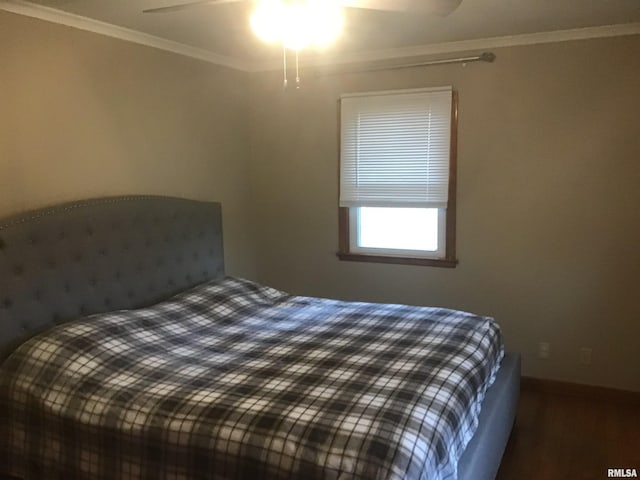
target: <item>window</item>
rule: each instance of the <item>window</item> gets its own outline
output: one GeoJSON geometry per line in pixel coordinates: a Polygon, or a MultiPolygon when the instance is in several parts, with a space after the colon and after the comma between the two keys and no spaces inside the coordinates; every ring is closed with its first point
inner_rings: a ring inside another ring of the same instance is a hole
{"type": "Polygon", "coordinates": [[[340,212],[340,249],[337,255],[344,260],[418,264],[455,267],[455,197],[457,96],[450,87],[442,88],[369,93],[341,96],[340,212]]]}

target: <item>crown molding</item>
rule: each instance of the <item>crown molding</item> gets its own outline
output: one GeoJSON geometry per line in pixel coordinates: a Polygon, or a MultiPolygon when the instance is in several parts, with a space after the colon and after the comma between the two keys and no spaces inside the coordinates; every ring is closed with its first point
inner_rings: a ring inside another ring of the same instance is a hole
{"type": "Polygon", "coordinates": [[[150,47],[205,61],[214,64],[242,71],[249,71],[253,70],[247,61],[217,54],[213,52],[119,26],[37,4],[21,0],[0,0],[0,10],[78,29],[150,47]]]}
{"type": "MultiPolygon", "coordinates": [[[[389,49],[323,57],[321,55],[305,56],[301,59],[304,66],[322,66],[369,63],[402,58],[420,57],[508,47],[633,35],[640,35],[640,22],[601,26],[477,39],[389,49]]],[[[256,61],[225,56],[203,49],[100,21],[22,0],[0,0],[0,10],[22,15],[151,47],[208,62],[214,64],[246,72],[261,72],[282,69],[281,60],[256,61]]]]}
{"type": "MultiPolygon", "coordinates": [[[[425,57],[442,54],[448,54],[472,51],[484,51],[489,49],[583,40],[640,34],[640,22],[634,23],[610,25],[516,35],[494,37],[417,46],[395,48],[335,56],[324,58],[320,55],[310,56],[300,60],[306,66],[334,66],[350,64],[362,64],[395,59],[417,57],[425,57]]],[[[266,61],[251,63],[251,71],[266,71],[282,69],[281,61],[266,61]]]]}

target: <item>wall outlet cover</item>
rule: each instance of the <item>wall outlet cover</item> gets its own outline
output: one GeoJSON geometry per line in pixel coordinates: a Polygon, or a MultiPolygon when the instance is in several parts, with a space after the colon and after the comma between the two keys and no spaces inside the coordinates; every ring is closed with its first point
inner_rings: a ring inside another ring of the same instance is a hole
{"type": "Polygon", "coordinates": [[[550,343],[546,342],[540,342],[538,346],[538,357],[542,359],[547,359],[550,357],[551,353],[551,347],[550,343]]]}

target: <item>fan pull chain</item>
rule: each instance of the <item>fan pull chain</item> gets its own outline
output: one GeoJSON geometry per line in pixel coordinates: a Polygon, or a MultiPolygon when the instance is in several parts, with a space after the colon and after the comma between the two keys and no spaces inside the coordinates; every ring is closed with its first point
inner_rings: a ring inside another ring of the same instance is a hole
{"type": "Polygon", "coordinates": [[[299,66],[299,59],[298,50],[295,51],[296,72],[296,89],[300,89],[300,85],[299,66]]]}
{"type": "MultiPolygon", "coordinates": [[[[288,86],[287,58],[287,49],[283,44],[283,89],[286,90],[288,86]]],[[[295,80],[296,84],[296,89],[300,89],[301,85],[301,80],[299,70],[299,54],[297,50],[295,50],[295,66],[296,76],[295,80]]]]}
{"type": "Polygon", "coordinates": [[[287,90],[286,89],[288,85],[287,72],[287,63],[286,52],[286,48],[283,44],[283,77],[284,75],[283,82],[283,89],[287,90]]]}

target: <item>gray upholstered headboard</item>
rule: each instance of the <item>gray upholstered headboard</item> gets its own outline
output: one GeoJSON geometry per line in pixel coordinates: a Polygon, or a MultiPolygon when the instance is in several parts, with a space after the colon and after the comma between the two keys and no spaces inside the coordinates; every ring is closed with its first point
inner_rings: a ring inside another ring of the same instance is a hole
{"type": "Polygon", "coordinates": [[[16,345],[36,333],[56,324],[89,314],[148,305],[202,282],[224,275],[221,210],[220,204],[166,197],[130,196],[95,199],[65,204],[30,212],[0,220],[0,359],[5,357],[16,345]]]}

